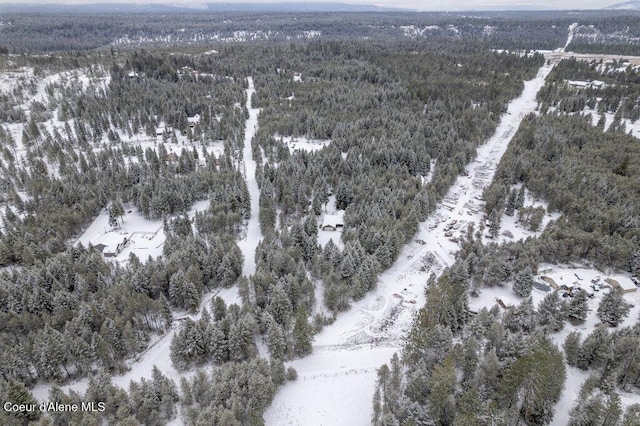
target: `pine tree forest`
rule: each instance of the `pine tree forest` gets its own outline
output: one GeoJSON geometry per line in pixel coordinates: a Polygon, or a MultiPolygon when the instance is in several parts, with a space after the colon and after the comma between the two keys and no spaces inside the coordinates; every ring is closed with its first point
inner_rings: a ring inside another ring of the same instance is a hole
{"type": "Polygon", "coordinates": [[[110,22],[95,14],[28,14],[17,9],[0,21],[0,400],[18,404],[72,406],[95,400],[105,404],[94,410],[0,410],[0,425],[265,425],[264,414],[282,389],[305,380],[291,364],[313,354],[316,336],[377,290],[381,275],[403,260],[403,248],[412,243],[432,247],[438,241],[416,241],[416,235],[447,201],[449,190],[475,160],[481,146],[494,135],[514,102],[544,67],[552,68],[535,99],[537,111],[524,117],[482,193],[480,220],[459,230],[452,264],[420,276],[424,301],[401,340],[401,350],[375,372],[369,419],[373,425],[551,425],[568,376],[586,376],[567,415],[571,425],[640,425],[640,404],[624,400],[640,393],[640,330],[633,298],[611,287],[594,298],[591,292],[538,294],[545,265],[579,265],[626,277],[640,274],[640,146],[634,124],[640,117],[640,68],[622,58],[611,61],[561,59],[552,64],[547,53],[564,45],[570,27],[576,52],[638,54],[638,15],[592,13],[576,28],[569,13],[490,13],[483,19],[462,15],[383,13],[354,13],[350,22],[339,14],[234,13],[114,14],[110,22]],[[517,303],[471,308],[482,294],[493,290],[511,292],[517,303]],[[505,240],[510,222],[525,230],[527,238],[505,240]],[[142,360],[151,359],[149,374],[135,374],[142,360]],[[626,26],[629,41],[610,36],[626,26]]]}

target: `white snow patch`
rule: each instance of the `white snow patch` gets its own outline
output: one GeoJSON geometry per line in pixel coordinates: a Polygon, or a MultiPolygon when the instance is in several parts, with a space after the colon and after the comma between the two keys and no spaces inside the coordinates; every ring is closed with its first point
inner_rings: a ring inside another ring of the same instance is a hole
{"type": "Polygon", "coordinates": [[[422,29],[418,28],[414,25],[409,25],[407,26],[402,26],[398,27],[403,31],[405,36],[409,37],[424,36],[426,32],[440,29],[439,25],[434,25],[426,26],[422,29]]]}
{"type": "Polygon", "coordinates": [[[430,161],[430,165],[429,172],[426,174],[428,175],[420,176],[421,180],[423,186],[431,182],[432,179],[435,171],[435,168],[437,164],[437,159],[433,159],[430,161]]]}
{"type": "MultiPolygon", "coordinates": [[[[626,133],[637,138],[640,138],[640,119],[633,122],[629,119],[625,118],[620,119],[620,124],[625,126],[626,133]]],[[[586,115],[591,114],[592,118],[592,125],[596,126],[602,115],[595,110],[586,107],[583,112],[586,115]]],[[[605,120],[604,131],[607,131],[613,122],[616,114],[609,112],[604,112],[605,120]]]]}
{"type": "Polygon", "coordinates": [[[291,152],[299,151],[312,152],[319,151],[324,147],[329,145],[332,141],[329,139],[311,139],[306,137],[286,136],[281,136],[275,133],[274,138],[277,140],[282,140],[282,142],[286,144],[290,151],[291,152]]]}
{"type": "Polygon", "coordinates": [[[294,367],[298,373],[298,380],[287,383],[279,390],[271,406],[265,411],[264,418],[267,425],[290,426],[309,425],[369,425],[371,420],[370,411],[372,396],[364,390],[374,388],[377,378],[377,369],[391,358],[396,349],[384,347],[371,348],[367,346],[367,356],[363,357],[361,351],[344,349],[336,350],[327,349],[315,350],[313,356],[286,363],[286,366],[294,367]]]}
{"type": "MultiPolygon", "coordinates": [[[[526,189],[524,207],[541,207],[545,210],[545,214],[537,231],[532,231],[524,227],[519,220],[519,212],[516,210],[512,217],[503,213],[498,237],[492,240],[500,243],[504,242],[524,240],[529,237],[534,236],[540,236],[544,230],[552,221],[556,221],[562,214],[558,212],[549,212],[548,205],[546,201],[534,198],[526,189]]],[[[485,236],[485,242],[489,241],[485,236]]],[[[516,186],[516,191],[520,188],[516,186]]]]}
{"type": "Polygon", "coordinates": [[[574,406],[582,386],[590,374],[588,371],[584,371],[574,367],[566,366],[566,379],[561,397],[555,406],[555,415],[551,425],[554,426],[564,426],[569,424],[570,411],[574,406]]]}
{"type": "Polygon", "coordinates": [[[573,39],[574,38],[575,30],[578,26],[578,23],[572,23],[569,27],[568,32],[568,36],[565,45],[561,49],[562,52],[565,52],[566,49],[573,39]]]}

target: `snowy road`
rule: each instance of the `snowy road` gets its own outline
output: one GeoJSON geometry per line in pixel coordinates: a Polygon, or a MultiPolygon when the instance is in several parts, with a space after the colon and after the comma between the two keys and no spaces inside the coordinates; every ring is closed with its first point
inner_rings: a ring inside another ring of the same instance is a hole
{"type": "Polygon", "coordinates": [[[251,201],[251,216],[249,220],[245,239],[238,242],[238,245],[242,251],[244,258],[244,263],[242,273],[247,277],[255,273],[255,251],[259,241],[262,239],[262,235],[258,220],[259,214],[259,196],[260,194],[255,175],[257,164],[252,155],[252,140],[258,128],[258,115],[260,110],[251,107],[251,99],[255,91],[254,85],[252,77],[248,77],[248,87],[246,90],[246,106],[249,112],[249,117],[246,122],[245,128],[243,156],[244,168],[244,173],[251,201]]]}
{"type": "Polygon", "coordinates": [[[300,379],[285,385],[277,394],[272,404],[265,413],[266,425],[370,425],[372,414],[372,397],[377,376],[376,368],[389,361],[392,354],[401,350],[403,340],[410,328],[415,313],[425,302],[424,287],[430,273],[440,274],[443,268],[452,264],[459,245],[444,235],[445,223],[455,219],[458,223],[480,223],[482,216],[481,212],[471,213],[470,208],[482,194],[483,188],[491,182],[498,163],[516,132],[523,118],[537,108],[536,95],[553,66],[542,66],[535,78],[526,82],[521,96],[511,101],[493,136],[477,150],[477,157],[467,168],[469,176],[460,176],[448,192],[445,201],[428,220],[420,224],[418,233],[412,242],[405,245],[395,264],[380,276],[377,288],[346,312],[339,315],[336,321],[316,336],[313,355],[288,363],[297,369],[300,379]]]}

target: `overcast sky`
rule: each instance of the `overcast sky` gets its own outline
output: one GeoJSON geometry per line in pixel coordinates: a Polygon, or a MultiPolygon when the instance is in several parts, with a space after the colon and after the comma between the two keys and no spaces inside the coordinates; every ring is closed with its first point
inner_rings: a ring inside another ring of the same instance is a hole
{"type": "Polygon", "coordinates": [[[5,3],[67,3],[71,4],[84,3],[157,3],[181,5],[185,4],[224,3],[282,3],[287,2],[306,3],[339,2],[358,4],[371,4],[389,7],[402,7],[417,10],[472,10],[501,9],[505,10],[516,9],[598,9],[626,0],[500,0],[413,0],[329,0],[323,1],[299,0],[209,0],[202,1],[186,0],[0,0],[0,4],[5,3]]]}

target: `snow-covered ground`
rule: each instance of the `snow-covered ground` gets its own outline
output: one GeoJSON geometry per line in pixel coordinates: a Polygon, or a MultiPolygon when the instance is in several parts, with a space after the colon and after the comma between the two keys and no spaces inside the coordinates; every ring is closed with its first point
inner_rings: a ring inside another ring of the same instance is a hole
{"type": "Polygon", "coordinates": [[[578,23],[572,23],[569,27],[569,33],[565,44],[561,51],[565,53],[566,49],[572,41],[574,37],[575,31],[575,30],[578,26],[578,23]]]}
{"type": "MultiPolygon", "coordinates": [[[[210,155],[215,155],[216,158],[220,158],[224,152],[224,142],[221,140],[207,142],[197,141],[189,141],[186,134],[182,135],[180,131],[176,131],[176,139],[177,143],[173,143],[170,138],[164,142],[162,135],[154,136],[147,136],[142,129],[141,131],[130,136],[123,132],[119,133],[120,140],[129,144],[134,147],[140,146],[143,152],[148,148],[155,151],[158,155],[160,144],[163,144],[168,154],[174,153],[179,156],[183,148],[191,151],[195,148],[200,156],[199,161],[200,165],[205,165],[205,159],[201,154],[204,150],[210,155]]],[[[136,162],[138,158],[134,155],[125,159],[130,162],[136,162]]],[[[97,147],[96,151],[101,149],[97,147]]]]}
{"type": "Polygon", "coordinates": [[[432,217],[420,224],[419,231],[412,242],[404,246],[396,262],[380,276],[377,288],[352,306],[350,310],[339,315],[334,323],[325,327],[315,338],[313,355],[288,363],[297,369],[300,379],[286,384],[277,394],[272,404],[265,413],[266,425],[296,424],[315,425],[369,425],[372,414],[372,396],[377,375],[376,368],[389,361],[391,354],[400,350],[404,339],[411,326],[414,315],[425,302],[424,287],[430,273],[440,273],[444,267],[452,264],[459,246],[443,234],[444,225],[438,218],[458,218],[479,223],[482,217],[481,213],[470,213],[465,205],[481,196],[483,188],[491,181],[497,165],[523,118],[537,107],[536,96],[552,66],[543,66],[534,79],[526,82],[523,93],[509,104],[508,111],[502,118],[493,137],[477,150],[477,159],[468,166],[469,176],[458,178],[446,196],[452,202],[440,206],[432,217]],[[346,371],[354,372],[348,375],[340,374],[346,371]]]}
{"type": "Polygon", "coordinates": [[[260,110],[251,106],[251,97],[255,92],[254,83],[252,77],[248,77],[248,82],[249,86],[246,90],[246,106],[249,112],[249,117],[246,122],[245,126],[244,145],[243,153],[244,175],[246,180],[251,202],[251,216],[248,223],[246,235],[243,240],[238,242],[238,245],[242,251],[244,258],[243,271],[243,275],[248,276],[255,274],[255,251],[259,241],[263,238],[259,224],[259,198],[260,194],[255,175],[257,164],[252,155],[252,140],[258,128],[258,117],[260,110]]]}
{"type": "Polygon", "coordinates": [[[332,140],[316,139],[310,139],[306,137],[284,136],[274,135],[275,140],[281,139],[287,146],[291,152],[297,151],[298,150],[302,151],[311,152],[317,151],[330,144],[332,140]]]}
{"type": "Polygon", "coordinates": [[[407,26],[400,26],[399,29],[403,31],[405,36],[410,37],[424,36],[426,32],[440,29],[441,28],[437,25],[426,26],[422,28],[419,28],[414,25],[409,25],[407,26]]]}
{"type": "MultiPolygon", "coordinates": [[[[608,85],[602,81],[596,80],[591,81],[577,80],[566,80],[567,84],[571,87],[578,89],[587,88],[598,88],[605,87],[608,85]]],[[[640,139],[640,119],[633,122],[627,118],[620,119],[620,124],[625,126],[626,133],[636,137],[640,139]]],[[[598,112],[597,107],[591,109],[588,105],[583,110],[577,113],[570,113],[569,115],[579,114],[586,115],[591,115],[591,124],[596,127],[602,116],[602,114],[598,112]]],[[[615,113],[611,112],[604,112],[604,126],[603,130],[606,132],[614,121],[615,113]]],[[[628,67],[624,66],[613,72],[625,72],[628,67]]],[[[605,72],[601,64],[600,69],[601,72],[605,72]]],[[[549,111],[554,111],[557,107],[552,107],[549,111]]],[[[639,69],[640,65],[633,68],[639,69]]]]}
{"type": "MultiPolygon", "coordinates": [[[[633,122],[626,118],[620,119],[620,124],[625,124],[626,133],[631,135],[637,138],[640,138],[640,119],[633,122]]],[[[594,110],[589,108],[585,108],[583,114],[591,114],[592,118],[592,125],[596,126],[599,120],[600,120],[601,114],[594,110]]],[[[615,114],[608,112],[604,112],[605,120],[604,131],[607,131],[613,122],[615,114]]]]}
{"type": "MultiPolygon", "coordinates": [[[[596,280],[600,282],[612,275],[588,267],[560,265],[543,265],[538,268],[547,276],[551,277],[559,284],[573,284],[589,290],[591,282],[596,280]]],[[[570,411],[578,396],[580,388],[586,379],[592,372],[587,372],[567,366],[567,377],[561,398],[555,407],[555,416],[551,426],[562,426],[568,424],[570,411]]],[[[571,332],[576,331],[580,332],[584,340],[601,322],[597,316],[597,309],[604,293],[609,290],[601,290],[594,293],[594,298],[588,300],[589,313],[584,324],[575,326],[567,322],[562,331],[551,335],[552,340],[561,348],[567,335],[571,332]]],[[[616,328],[611,329],[611,331],[624,327],[629,327],[635,325],[640,312],[640,292],[624,294],[625,300],[633,306],[624,321],[616,328]]],[[[627,394],[623,398],[621,392],[621,403],[623,407],[640,402],[640,396],[627,394]]]]}
{"type": "MultiPolygon", "coordinates": [[[[16,95],[15,102],[22,102],[13,106],[17,109],[23,111],[28,120],[31,116],[31,108],[33,104],[39,103],[45,106],[49,105],[50,94],[47,88],[57,86],[65,88],[73,88],[81,91],[93,88],[103,87],[109,80],[110,76],[89,76],[87,69],[83,69],[49,74],[43,77],[36,75],[32,67],[23,67],[16,70],[0,72],[0,94],[12,98],[16,95]]],[[[4,129],[10,133],[16,145],[12,151],[17,164],[24,162],[26,157],[26,149],[23,143],[22,133],[26,124],[21,122],[3,123],[4,129]]],[[[42,123],[50,133],[55,127],[64,135],[64,123],[57,119],[57,113],[53,113],[51,118],[42,123]]],[[[57,175],[57,167],[47,163],[50,172],[57,175]]],[[[53,90],[51,94],[59,99],[63,96],[58,90],[53,90]]]]}
{"type": "Polygon", "coordinates": [[[434,175],[436,166],[437,166],[437,159],[433,159],[430,161],[430,165],[429,172],[426,174],[428,175],[420,176],[422,184],[422,185],[426,185],[431,182],[432,179],[434,175]]]}
{"type": "MultiPolygon", "coordinates": [[[[501,221],[499,235],[493,241],[498,243],[523,240],[532,236],[539,236],[551,221],[557,220],[562,215],[558,212],[550,212],[546,201],[535,198],[525,188],[525,194],[524,207],[542,207],[546,212],[537,231],[531,231],[519,221],[519,215],[517,211],[511,216],[503,214],[501,221]]],[[[519,186],[516,186],[515,190],[519,190],[519,186]]],[[[485,242],[488,240],[485,235],[485,242]]]]}
{"type": "Polygon", "coordinates": [[[606,62],[615,60],[628,63],[634,66],[640,65],[640,56],[606,54],[592,53],[584,53],[564,52],[562,47],[553,51],[539,50],[537,52],[544,53],[545,59],[555,64],[559,62],[563,59],[573,58],[577,60],[591,61],[600,62],[598,61],[606,62]]]}
{"type": "Polygon", "coordinates": [[[264,417],[267,425],[290,426],[308,425],[313,426],[367,425],[371,423],[371,414],[372,396],[379,367],[390,359],[396,350],[388,347],[367,347],[367,354],[365,357],[360,350],[315,350],[312,362],[306,358],[286,363],[298,370],[298,379],[294,382],[290,382],[278,391],[276,398],[264,417]]]}
{"type": "Polygon", "coordinates": [[[332,195],[324,208],[324,212],[318,219],[318,223],[320,228],[318,231],[318,242],[323,248],[331,239],[337,247],[341,249],[343,248],[342,237],[343,228],[339,228],[335,230],[326,230],[322,229],[324,222],[324,218],[328,216],[333,216],[342,219],[344,215],[344,210],[338,210],[336,207],[336,197],[332,195]]]}

